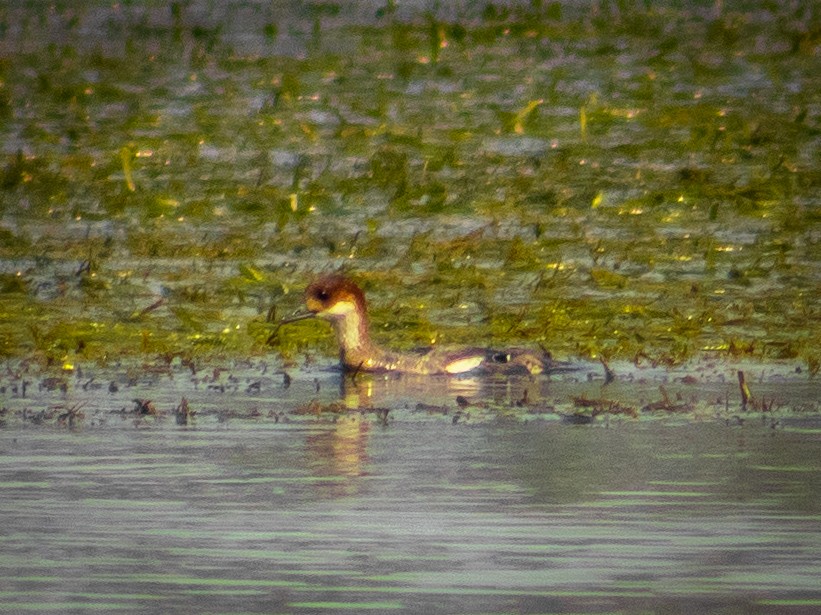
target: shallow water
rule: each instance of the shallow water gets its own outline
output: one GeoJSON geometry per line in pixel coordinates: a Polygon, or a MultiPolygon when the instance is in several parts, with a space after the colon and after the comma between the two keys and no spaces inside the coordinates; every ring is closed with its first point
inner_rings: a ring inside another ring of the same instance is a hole
{"type": "MultiPolygon", "coordinates": [[[[198,416],[184,427],[171,418],[141,417],[117,408],[139,393],[139,384],[109,394],[68,389],[66,403],[85,401],[86,417],[71,430],[54,428],[55,422],[11,421],[0,433],[0,612],[295,613],[319,611],[437,613],[785,612],[812,613],[821,606],[817,579],[821,576],[821,424],[816,413],[786,413],[775,417],[739,412],[641,413],[641,418],[599,417],[590,425],[570,425],[546,407],[573,391],[590,395],[603,384],[565,379],[484,383],[436,380],[425,390],[408,381],[362,381],[352,394],[333,373],[296,374],[290,387],[266,385],[247,393],[244,373],[236,371],[237,390],[225,392],[165,376],[150,386],[159,409],[182,391],[198,416]],[[321,406],[344,399],[359,411],[303,414],[309,388],[321,406]],[[470,395],[472,406],[461,410],[443,401],[457,393],[470,395]],[[520,397],[525,386],[532,387],[527,411],[501,400],[520,397]],[[390,412],[385,416],[364,411],[367,397],[390,412]]],[[[641,373],[632,390],[653,386],[650,375],[641,373]]]]}

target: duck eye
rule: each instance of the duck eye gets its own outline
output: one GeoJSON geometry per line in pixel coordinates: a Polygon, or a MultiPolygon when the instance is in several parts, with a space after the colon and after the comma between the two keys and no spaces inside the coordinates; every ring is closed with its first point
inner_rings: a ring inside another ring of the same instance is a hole
{"type": "Polygon", "coordinates": [[[329,294],[326,290],[322,289],[321,289],[317,291],[317,298],[322,301],[328,300],[329,294]]]}

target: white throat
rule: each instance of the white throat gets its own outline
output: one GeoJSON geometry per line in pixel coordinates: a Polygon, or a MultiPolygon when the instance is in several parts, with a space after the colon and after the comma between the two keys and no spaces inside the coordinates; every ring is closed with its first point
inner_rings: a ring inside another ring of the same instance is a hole
{"type": "Polygon", "coordinates": [[[365,343],[362,318],[357,308],[356,304],[350,301],[339,301],[328,309],[321,313],[321,316],[331,321],[335,328],[337,335],[340,348],[344,351],[351,351],[359,348],[365,343]]]}

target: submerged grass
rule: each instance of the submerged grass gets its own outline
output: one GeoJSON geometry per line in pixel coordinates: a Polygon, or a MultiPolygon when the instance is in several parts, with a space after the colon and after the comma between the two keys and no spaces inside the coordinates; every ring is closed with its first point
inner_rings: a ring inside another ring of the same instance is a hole
{"type": "Polygon", "coordinates": [[[588,13],[557,3],[489,5],[478,15],[463,6],[435,15],[400,13],[391,2],[375,16],[322,10],[308,18],[237,3],[234,11],[190,3],[171,11],[158,5],[113,7],[89,0],[55,8],[46,22],[24,3],[11,2],[0,15],[0,356],[33,357],[54,366],[150,355],[193,357],[279,353],[289,362],[314,352],[333,353],[333,343],[322,323],[300,323],[271,336],[270,306],[281,316],[299,306],[301,289],[318,270],[351,270],[370,295],[377,337],[398,348],[434,343],[541,344],[559,355],[678,364],[703,354],[794,361],[811,373],[819,371],[819,186],[819,12],[813,3],[746,3],[743,8],[681,7],[676,3],[603,3],[588,13]]]}

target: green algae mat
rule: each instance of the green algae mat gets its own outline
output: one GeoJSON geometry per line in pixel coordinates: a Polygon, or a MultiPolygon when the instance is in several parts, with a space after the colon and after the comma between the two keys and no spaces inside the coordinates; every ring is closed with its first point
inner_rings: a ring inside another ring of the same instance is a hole
{"type": "Polygon", "coordinates": [[[0,356],[68,369],[122,360],[207,363],[216,358],[273,355],[287,366],[334,356],[334,343],[327,326],[311,321],[276,330],[275,321],[300,306],[302,288],[318,272],[346,269],[367,289],[378,341],[401,349],[426,344],[534,344],[562,357],[672,366],[706,358],[786,363],[808,375],[819,371],[819,221],[821,118],[821,11],[813,2],[647,2],[446,4],[433,11],[426,3],[76,2],[49,5],[13,0],[0,6],[0,356]]]}

